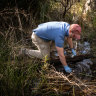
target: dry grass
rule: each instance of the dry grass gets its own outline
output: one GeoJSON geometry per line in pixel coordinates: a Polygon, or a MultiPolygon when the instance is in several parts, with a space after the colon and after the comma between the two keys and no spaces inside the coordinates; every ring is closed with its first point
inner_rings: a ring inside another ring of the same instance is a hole
{"type": "MultiPolygon", "coordinates": [[[[38,82],[39,85],[37,87],[37,85],[33,88],[31,88],[33,91],[33,89],[38,91],[38,89],[45,91],[47,92],[41,94],[48,96],[48,94],[52,91],[57,94],[65,94],[66,92],[72,94],[70,95],[75,96],[77,94],[83,94],[87,96],[96,96],[96,80],[92,81],[87,81],[81,80],[74,75],[74,73],[68,74],[70,75],[65,75],[64,73],[56,71],[56,69],[52,66],[50,64],[49,69],[47,65],[48,64],[44,64],[44,67],[43,65],[42,70],[40,70],[38,74],[41,76],[39,79],[42,77],[42,78],[41,82],[38,82]],[[39,86],[48,86],[46,87],[42,87],[42,88],[39,86]]],[[[25,46],[26,45],[24,41],[25,39],[25,35],[23,34],[28,33],[30,36],[30,33],[26,32],[25,31],[24,27],[22,23],[21,16],[26,19],[24,20],[27,21],[28,21],[32,28],[32,22],[35,26],[34,20],[32,20],[31,14],[28,14],[22,10],[22,11],[17,8],[13,9],[6,9],[2,11],[0,11],[0,15],[2,18],[2,29],[0,26],[0,35],[2,35],[4,40],[7,44],[8,48],[11,49],[10,54],[11,55],[13,55],[14,59],[17,55],[17,50],[23,46],[25,46]],[[16,19],[17,24],[16,26],[14,22],[15,20],[16,19]],[[14,18],[15,16],[15,19],[14,18]]],[[[34,76],[33,76],[34,78],[32,79],[32,75],[36,75],[35,74],[32,70],[32,63],[33,65],[35,64],[35,60],[33,61],[26,63],[26,66],[28,69],[26,73],[28,73],[29,71],[28,78],[28,79],[31,78],[30,82],[36,77],[34,76]],[[28,66],[27,65],[29,63],[31,63],[28,66]],[[34,73],[31,73],[32,72],[34,73]]],[[[21,74],[25,73],[26,68],[25,70],[19,68],[21,67],[15,67],[19,69],[18,70],[14,68],[15,69],[11,68],[10,67],[7,63],[7,67],[10,69],[6,69],[9,71],[10,70],[14,71],[14,75],[11,71],[12,75],[10,75],[12,77],[12,81],[14,77],[15,79],[16,77],[15,71],[21,70],[21,74]]],[[[18,77],[18,72],[17,75],[17,81],[24,80],[24,83],[26,80],[26,85],[30,85],[29,84],[29,81],[24,78],[24,76],[18,77]],[[21,80],[18,80],[19,79],[21,80]]],[[[18,88],[19,82],[17,82],[17,85],[14,90],[16,91],[18,88]]],[[[3,76],[0,72],[0,79],[1,81],[3,76]]],[[[5,84],[7,81],[7,74],[6,77],[4,79],[6,82],[3,83],[5,84]]],[[[18,62],[14,60],[14,62],[19,64],[21,62],[18,62]]],[[[16,83],[14,81],[13,83],[13,88],[16,83]]],[[[37,72],[37,68],[38,66],[33,67],[36,68],[36,72],[37,72]]],[[[6,86],[2,86],[5,88],[4,91],[6,88],[6,86]]],[[[30,86],[28,86],[27,89],[29,89],[30,86]]],[[[11,79],[11,77],[9,82],[10,83],[11,79]]],[[[26,89],[21,88],[23,89],[21,91],[26,89]]],[[[1,51],[3,50],[4,51],[2,47],[2,50],[0,50],[1,51]]],[[[6,91],[5,93],[8,95],[6,91]]],[[[3,66],[5,64],[2,64],[2,65],[3,66]]],[[[28,90],[27,90],[28,92],[30,91],[28,90]]],[[[22,22],[25,23],[27,22],[22,22]]],[[[4,69],[4,71],[3,74],[5,71],[4,69]]],[[[4,63],[6,62],[2,62],[4,63]]],[[[10,72],[8,73],[10,74],[10,72]]],[[[37,79],[37,77],[35,78],[37,79]]],[[[12,85],[8,85],[10,86],[12,85]]],[[[26,58],[25,59],[26,61],[26,58]]],[[[30,84],[31,86],[31,83],[30,84]]],[[[14,93],[15,95],[15,92],[14,93]]],[[[23,94],[24,96],[24,93],[23,94]]]]}
{"type": "MultiPolygon", "coordinates": [[[[77,93],[76,94],[78,93],[79,95],[81,93],[86,95],[87,96],[95,96],[96,94],[96,89],[95,91],[96,87],[96,83],[94,82],[89,82],[85,81],[85,82],[81,80],[74,75],[74,73],[68,74],[70,75],[64,75],[66,74],[56,71],[56,69],[52,66],[51,65],[50,69],[47,70],[45,76],[47,79],[47,83],[50,87],[49,86],[50,90],[54,90],[57,94],[61,93],[65,94],[64,93],[69,91],[69,93],[73,94],[77,93]],[[92,95],[93,94],[95,95],[92,95]]],[[[42,90],[48,90],[48,87],[47,87],[42,90]]],[[[74,94],[73,96],[75,96],[74,94]]]]}

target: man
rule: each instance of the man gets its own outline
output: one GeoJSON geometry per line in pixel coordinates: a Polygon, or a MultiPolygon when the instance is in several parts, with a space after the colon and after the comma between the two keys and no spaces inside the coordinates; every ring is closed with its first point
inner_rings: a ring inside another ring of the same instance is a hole
{"type": "Polygon", "coordinates": [[[33,31],[31,38],[32,38],[32,42],[37,46],[38,50],[34,50],[24,49],[23,50],[26,54],[30,56],[34,56],[38,58],[43,58],[45,56],[50,57],[50,42],[48,41],[54,41],[55,43],[56,49],[58,53],[60,60],[64,68],[67,73],[71,73],[72,71],[72,70],[67,64],[64,54],[64,40],[66,36],[67,38],[67,40],[70,47],[72,51],[72,53],[75,57],[76,53],[73,47],[72,38],[77,39],[77,40],[80,39],[81,31],[81,27],[77,24],[73,24],[69,25],[68,23],[64,22],[59,22],[55,21],[53,22],[48,22],[38,25],[39,26],[35,29],[33,31]]]}

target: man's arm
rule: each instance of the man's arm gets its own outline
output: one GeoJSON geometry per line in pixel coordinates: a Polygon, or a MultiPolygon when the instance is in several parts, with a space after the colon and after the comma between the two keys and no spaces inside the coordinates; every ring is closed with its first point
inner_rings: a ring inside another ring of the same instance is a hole
{"type": "Polygon", "coordinates": [[[64,66],[66,66],[67,65],[65,56],[64,55],[64,49],[56,46],[57,51],[61,62],[63,65],[64,66]]]}
{"type": "Polygon", "coordinates": [[[76,56],[76,52],[73,47],[73,45],[72,38],[67,37],[67,41],[69,45],[69,46],[71,49],[73,56],[76,56]]]}
{"type": "Polygon", "coordinates": [[[72,38],[67,37],[67,41],[69,45],[69,46],[72,50],[73,46],[72,38]]]}
{"type": "Polygon", "coordinates": [[[71,73],[72,71],[72,69],[67,65],[65,56],[64,55],[64,49],[59,47],[56,47],[60,60],[64,68],[67,73],[71,73]]]}

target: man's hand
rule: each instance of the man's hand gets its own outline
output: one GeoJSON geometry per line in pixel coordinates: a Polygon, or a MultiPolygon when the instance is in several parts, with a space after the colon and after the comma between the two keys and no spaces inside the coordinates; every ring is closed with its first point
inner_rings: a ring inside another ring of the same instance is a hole
{"type": "Polygon", "coordinates": [[[76,52],[72,47],[71,52],[72,50],[72,55],[75,56],[76,56],[76,52]]]}
{"type": "Polygon", "coordinates": [[[72,71],[72,69],[70,67],[66,66],[64,66],[64,68],[67,73],[71,73],[72,71]]]}

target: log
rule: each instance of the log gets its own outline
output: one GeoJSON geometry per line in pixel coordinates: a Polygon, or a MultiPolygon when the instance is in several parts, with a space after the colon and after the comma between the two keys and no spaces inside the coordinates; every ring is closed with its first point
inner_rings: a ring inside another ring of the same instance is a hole
{"type": "MultiPolygon", "coordinates": [[[[69,62],[74,63],[81,61],[85,59],[88,59],[93,57],[92,54],[81,54],[83,55],[74,56],[73,58],[70,56],[65,56],[67,63],[71,63],[69,62]]],[[[53,57],[51,57],[50,63],[56,63],[60,64],[61,63],[59,57],[57,56],[53,57]]]]}

